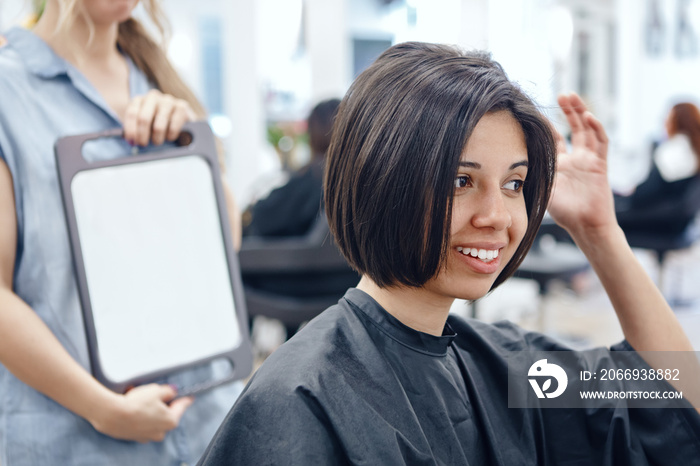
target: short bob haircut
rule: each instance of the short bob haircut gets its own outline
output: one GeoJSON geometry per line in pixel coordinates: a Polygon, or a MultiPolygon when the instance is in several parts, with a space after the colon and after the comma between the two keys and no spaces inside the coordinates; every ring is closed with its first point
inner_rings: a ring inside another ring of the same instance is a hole
{"type": "Polygon", "coordinates": [[[324,185],[324,201],[330,228],[342,253],[355,270],[368,276],[380,287],[401,286],[420,287],[436,275],[445,264],[449,246],[452,203],[458,164],[467,141],[478,121],[488,112],[508,110],[523,128],[528,155],[528,174],[524,194],[528,216],[528,228],[515,254],[494,283],[492,290],[514,273],[532,244],[548,203],[554,178],[556,154],[554,135],[548,122],[535,105],[507,76],[500,65],[483,52],[464,52],[449,46],[412,42],[392,46],[355,80],[340,105],[327,158],[324,185]]]}

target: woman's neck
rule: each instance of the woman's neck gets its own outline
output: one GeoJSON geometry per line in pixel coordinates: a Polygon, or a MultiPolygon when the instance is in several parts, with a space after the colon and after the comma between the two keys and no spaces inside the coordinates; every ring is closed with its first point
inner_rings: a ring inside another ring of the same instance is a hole
{"type": "Polygon", "coordinates": [[[83,16],[79,15],[68,28],[58,28],[59,20],[59,14],[57,2],[47,2],[45,10],[34,28],[33,32],[42,39],[59,55],[79,69],[99,63],[107,63],[111,60],[119,59],[119,53],[116,46],[118,34],[118,23],[104,24],[94,24],[91,35],[90,27],[83,16]]]}
{"type": "Polygon", "coordinates": [[[356,288],[365,292],[378,302],[385,310],[405,325],[417,331],[441,337],[454,298],[438,297],[422,288],[416,288],[404,286],[399,287],[381,288],[365,274],[356,288]]]}

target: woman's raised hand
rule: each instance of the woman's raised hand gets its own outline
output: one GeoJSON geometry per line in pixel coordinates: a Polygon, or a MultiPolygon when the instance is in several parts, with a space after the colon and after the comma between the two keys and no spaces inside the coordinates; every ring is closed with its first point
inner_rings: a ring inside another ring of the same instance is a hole
{"type": "MultiPolygon", "coordinates": [[[[567,152],[564,140],[559,135],[557,173],[553,196],[548,209],[554,220],[568,231],[586,256],[606,291],[617,315],[626,340],[636,351],[693,351],[693,347],[666,301],[635,256],[616,220],[613,197],[607,177],[607,159],[608,139],[600,122],[588,111],[578,94],[561,95],[558,100],[572,130],[571,152],[567,152]]],[[[659,369],[658,362],[646,361],[654,368],[659,369]]],[[[696,408],[700,402],[692,400],[696,408]]]]}
{"type": "Polygon", "coordinates": [[[184,124],[188,121],[195,119],[195,114],[188,102],[153,89],[144,95],[135,97],[127,106],[124,119],[124,138],[131,143],[140,146],[146,146],[150,142],[156,145],[162,144],[166,141],[173,141],[177,139],[184,124]]]}
{"type": "Polygon", "coordinates": [[[562,136],[557,132],[558,143],[557,172],[554,191],[548,210],[554,220],[576,238],[582,235],[601,233],[609,228],[617,226],[612,193],[607,176],[607,162],[608,138],[602,125],[588,110],[579,96],[573,93],[568,95],[559,95],[558,102],[564,113],[571,128],[571,151],[567,150],[566,144],[562,136]]]}

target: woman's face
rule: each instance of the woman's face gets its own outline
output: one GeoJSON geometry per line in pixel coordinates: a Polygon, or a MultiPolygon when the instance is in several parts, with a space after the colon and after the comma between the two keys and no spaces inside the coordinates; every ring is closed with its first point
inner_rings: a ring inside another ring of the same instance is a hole
{"type": "Polygon", "coordinates": [[[115,23],[120,23],[126,20],[130,17],[133,10],[138,4],[140,0],[82,0],[83,2],[85,11],[94,24],[99,25],[107,25],[115,23]]]}
{"type": "Polygon", "coordinates": [[[446,298],[478,299],[486,294],[500,273],[513,256],[525,233],[528,225],[527,211],[522,189],[527,173],[528,155],[523,132],[520,125],[508,111],[498,111],[486,115],[478,122],[461,156],[460,165],[454,184],[454,193],[450,240],[446,264],[436,277],[425,284],[425,289],[446,298]]]}

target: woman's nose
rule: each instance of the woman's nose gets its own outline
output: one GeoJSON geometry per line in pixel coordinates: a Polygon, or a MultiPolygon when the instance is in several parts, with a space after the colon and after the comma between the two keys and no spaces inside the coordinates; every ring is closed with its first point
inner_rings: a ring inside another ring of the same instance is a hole
{"type": "Polygon", "coordinates": [[[510,227],[512,223],[512,218],[504,196],[500,189],[490,189],[479,196],[476,209],[472,219],[473,226],[479,228],[492,228],[497,231],[501,231],[510,227]]]}

